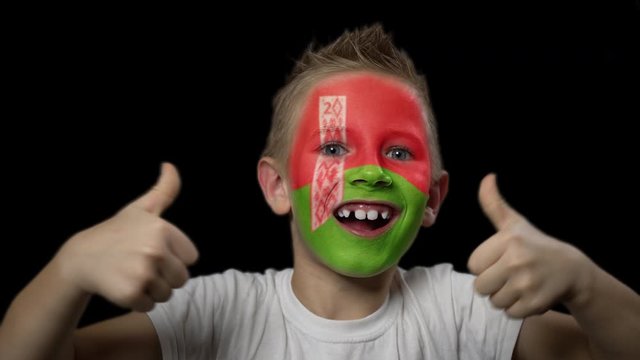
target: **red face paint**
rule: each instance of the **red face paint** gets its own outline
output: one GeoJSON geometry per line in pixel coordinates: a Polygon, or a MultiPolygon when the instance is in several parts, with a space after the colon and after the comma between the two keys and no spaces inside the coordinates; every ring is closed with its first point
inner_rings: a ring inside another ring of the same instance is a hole
{"type": "Polygon", "coordinates": [[[390,170],[402,176],[419,190],[427,195],[430,177],[430,163],[424,114],[420,100],[408,85],[389,77],[370,73],[337,74],[322,81],[311,90],[304,106],[294,140],[290,160],[290,174],[293,190],[311,184],[312,228],[319,226],[328,218],[333,207],[342,200],[342,189],[344,185],[344,170],[365,165],[376,165],[390,170]],[[348,151],[347,156],[337,157],[320,156],[320,147],[329,142],[344,144],[348,151]],[[410,160],[399,161],[386,155],[394,146],[409,150],[412,156],[410,160]]]}

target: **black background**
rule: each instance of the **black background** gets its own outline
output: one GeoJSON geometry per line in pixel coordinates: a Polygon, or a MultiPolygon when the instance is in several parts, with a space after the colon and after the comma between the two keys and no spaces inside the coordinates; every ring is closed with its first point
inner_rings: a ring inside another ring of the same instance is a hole
{"type": "MultiPolygon", "coordinates": [[[[28,9],[6,14],[16,20],[9,28],[4,46],[1,185],[3,192],[0,310],[6,309],[11,300],[46,263],[69,235],[107,218],[154,183],[161,160],[176,163],[183,178],[183,193],[165,216],[190,236],[201,251],[201,261],[191,269],[194,275],[222,271],[231,267],[249,271],[288,267],[292,263],[287,219],[270,214],[257,185],[255,167],[269,126],[272,97],[301,51],[313,40],[324,43],[349,28],[381,21],[427,76],[440,132],[445,165],[451,175],[450,192],[435,227],[423,231],[401,263],[406,267],[451,261],[462,272],[471,251],[492,233],[492,227],[481,212],[475,196],[480,179],[491,170],[497,172],[500,186],[509,202],[545,232],[576,245],[608,271],[638,291],[637,249],[638,233],[638,136],[635,130],[638,119],[638,3],[628,2],[566,6],[463,6],[415,8],[394,3],[383,8],[362,4],[358,11],[344,9],[337,3],[310,4],[312,10],[286,14],[292,8],[250,7],[240,10],[168,8],[132,9],[28,9]]],[[[99,300],[91,304],[84,322],[105,318],[122,311],[99,300]]]]}

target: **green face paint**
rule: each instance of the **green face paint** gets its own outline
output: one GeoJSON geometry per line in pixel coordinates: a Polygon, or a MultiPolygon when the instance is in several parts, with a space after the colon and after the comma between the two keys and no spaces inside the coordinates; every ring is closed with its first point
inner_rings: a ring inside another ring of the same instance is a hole
{"type": "MultiPolygon", "coordinates": [[[[310,186],[304,186],[293,193],[293,204],[294,216],[303,237],[309,247],[320,260],[335,271],[345,275],[360,277],[373,276],[396,264],[411,245],[419,230],[428,197],[400,175],[386,170],[392,181],[392,186],[388,188],[372,190],[359,183],[345,186],[343,202],[358,201],[364,200],[394,204],[398,215],[384,232],[372,238],[364,238],[349,231],[339,222],[340,217],[332,216],[313,232],[311,229],[311,201],[310,186]]],[[[360,172],[380,172],[373,165],[345,170],[345,178],[356,178],[360,172]]],[[[379,211],[377,217],[382,217],[379,211]]],[[[355,214],[349,214],[351,218],[355,214]]]]}

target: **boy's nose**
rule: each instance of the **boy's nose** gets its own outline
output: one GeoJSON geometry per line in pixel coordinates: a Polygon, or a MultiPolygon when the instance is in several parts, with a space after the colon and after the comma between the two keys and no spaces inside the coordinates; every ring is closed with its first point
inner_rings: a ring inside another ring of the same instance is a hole
{"type": "Polygon", "coordinates": [[[369,165],[367,166],[363,166],[355,171],[348,175],[347,182],[355,186],[360,186],[372,190],[378,188],[382,188],[389,187],[392,183],[392,178],[379,166],[369,165]]]}

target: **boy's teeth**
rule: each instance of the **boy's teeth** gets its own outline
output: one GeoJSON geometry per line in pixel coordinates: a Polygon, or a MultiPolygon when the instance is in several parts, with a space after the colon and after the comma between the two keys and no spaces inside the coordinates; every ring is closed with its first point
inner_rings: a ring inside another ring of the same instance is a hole
{"type": "Polygon", "coordinates": [[[343,206],[334,213],[336,217],[340,218],[364,221],[364,220],[375,221],[380,219],[387,220],[391,218],[393,211],[393,209],[389,206],[381,204],[366,204],[350,203],[343,206]]]}

